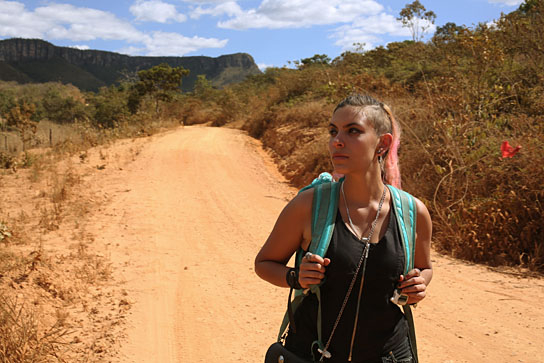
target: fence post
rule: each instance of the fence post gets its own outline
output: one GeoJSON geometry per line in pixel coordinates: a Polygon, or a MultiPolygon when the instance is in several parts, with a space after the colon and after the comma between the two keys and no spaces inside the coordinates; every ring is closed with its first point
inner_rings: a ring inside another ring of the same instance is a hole
{"type": "Polygon", "coordinates": [[[52,144],[52,130],[50,127],[49,132],[49,141],[50,147],[54,146],[52,144]]]}

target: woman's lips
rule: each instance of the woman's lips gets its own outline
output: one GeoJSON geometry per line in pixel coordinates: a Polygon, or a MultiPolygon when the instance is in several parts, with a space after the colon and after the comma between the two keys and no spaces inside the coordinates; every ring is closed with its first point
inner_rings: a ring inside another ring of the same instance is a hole
{"type": "Polygon", "coordinates": [[[332,158],[338,160],[343,160],[348,158],[349,157],[345,154],[339,154],[336,153],[332,155],[332,158]]]}

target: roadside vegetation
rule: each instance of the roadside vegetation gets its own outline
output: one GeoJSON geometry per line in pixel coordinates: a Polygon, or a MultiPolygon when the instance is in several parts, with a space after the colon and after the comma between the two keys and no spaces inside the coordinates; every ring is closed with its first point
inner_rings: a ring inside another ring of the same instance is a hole
{"type": "MultiPolygon", "coordinates": [[[[322,171],[332,171],[326,149],[328,123],[336,102],[353,92],[366,92],[391,105],[404,133],[400,155],[404,188],[426,202],[434,221],[434,246],[439,251],[465,260],[497,266],[517,266],[544,273],[544,142],[544,1],[527,0],[514,12],[502,16],[493,24],[480,24],[471,28],[450,23],[438,28],[430,41],[422,43],[421,28],[414,27],[414,16],[434,22],[434,14],[414,2],[399,19],[413,30],[413,39],[365,51],[362,44],[357,51],[346,52],[334,60],[322,54],[292,62],[293,68],[271,68],[240,83],[220,89],[213,88],[205,76],[198,76],[193,92],[181,93],[179,87],[187,70],[161,65],[128,77],[118,84],[91,94],[60,83],[32,84],[0,83],[0,289],[0,360],[8,362],[62,360],[67,344],[81,341],[70,332],[69,310],[87,300],[75,291],[108,281],[111,272],[106,259],[92,249],[92,238],[81,228],[73,247],[63,260],[42,248],[39,236],[54,232],[64,222],[69,209],[83,215],[87,207],[70,193],[81,182],[68,166],[59,167],[59,162],[75,155],[84,163],[89,149],[118,139],[148,136],[162,129],[197,124],[241,128],[262,142],[275,158],[281,172],[297,187],[305,185],[322,171]],[[22,176],[36,185],[27,198],[36,198],[34,212],[6,210],[8,197],[22,176]],[[51,278],[61,267],[63,281],[74,281],[72,285],[57,286],[51,278]],[[48,303],[56,308],[43,315],[39,310],[48,303]],[[24,295],[30,285],[39,287],[29,297],[24,295]],[[31,234],[26,231],[39,227],[39,233],[31,234]]],[[[109,337],[97,335],[95,347],[79,345],[80,353],[94,359],[106,353],[100,344],[109,337]]]]}
{"type": "MultiPolygon", "coordinates": [[[[295,186],[303,186],[321,172],[331,168],[326,151],[327,125],[335,104],[351,92],[369,93],[391,105],[403,129],[403,142],[400,154],[404,188],[422,199],[430,209],[434,222],[434,246],[440,251],[466,260],[493,265],[521,266],[536,271],[544,272],[544,175],[543,171],[544,138],[544,1],[528,0],[512,13],[504,15],[493,24],[480,24],[472,28],[449,23],[439,27],[430,41],[423,44],[417,29],[412,28],[415,40],[393,43],[367,51],[346,52],[332,60],[323,54],[293,62],[297,69],[272,68],[239,84],[220,90],[211,89],[204,84],[184,101],[190,112],[184,116],[187,123],[204,122],[242,128],[272,151],[281,170],[295,186]]],[[[427,11],[418,1],[406,6],[401,16],[409,28],[418,23],[410,21],[414,15],[433,21],[434,13],[427,11]]]]}
{"type": "Polygon", "coordinates": [[[35,157],[21,151],[38,147],[53,145],[56,150],[74,152],[121,137],[147,136],[164,127],[208,123],[214,126],[240,127],[263,142],[275,155],[281,170],[295,186],[302,186],[322,171],[330,169],[325,147],[326,127],[335,103],[353,91],[369,93],[391,105],[403,128],[403,144],[401,156],[405,189],[413,192],[428,204],[435,221],[435,246],[442,251],[476,262],[524,266],[536,270],[544,269],[544,228],[541,220],[544,178],[542,172],[544,95],[544,2],[528,0],[512,13],[504,15],[493,24],[480,24],[472,28],[449,23],[439,27],[429,42],[421,42],[421,31],[412,20],[416,16],[433,22],[435,15],[416,1],[405,8],[399,18],[413,31],[414,40],[394,43],[368,51],[349,51],[332,60],[324,54],[292,62],[296,68],[271,68],[240,83],[216,90],[204,76],[199,76],[192,93],[180,93],[179,86],[187,70],[160,65],[127,78],[118,85],[102,89],[97,93],[85,93],[70,85],[53,84],[23,85],[4,83],[0,85],[0,113],[1,117],[0,164],[5,168],[30,165],[35,157]],[[505,142],[522,148],[511,153],[500,151],[505,142]]]}

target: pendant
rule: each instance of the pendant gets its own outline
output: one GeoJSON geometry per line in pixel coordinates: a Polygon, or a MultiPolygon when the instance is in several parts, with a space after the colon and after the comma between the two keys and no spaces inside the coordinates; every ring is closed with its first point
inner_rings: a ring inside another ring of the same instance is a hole
{"type": "Polygon", "coordinates": [[[332,355],[329,351],[320,349],[318,349],[318,351],[322,356],[323,357],[329,359],[330,359],[332,355]]]}

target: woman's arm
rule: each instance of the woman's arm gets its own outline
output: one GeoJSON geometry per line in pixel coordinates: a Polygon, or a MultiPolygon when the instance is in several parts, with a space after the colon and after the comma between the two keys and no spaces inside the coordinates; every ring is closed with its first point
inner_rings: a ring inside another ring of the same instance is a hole
{"type": "MultiPolygon", "coordinates": [[[[288,203],[279,216],[274,227],[267,240],[256,257],[255,262],[255,271],[259,277],[275,285],[283,287],[288,287],[286,276],[289,269],[286,265],[293,254],[301,247],[307,249],[311,239],[311,213],[313,197],[313,188],[301,193],[288,203]]],[[[299,281],[303,287],[307,286],[308,282],[315,283],[312,279],[308,280],[313,274],[317,278],[321,277],[321,271],[325,269],[318,264],[314,263],[311,265],[319,265],[314,273],[301,270],[299,281]]],[[[305,268],[310,262],[306,258],[304,262],[305,268]]],[[[315,255],[314,259],[320,257],[315,255]]]]}
{"type": "Polygon", "coordinates": [[[408,304],[413,304],[418,302],[425,298],[426,294],[426,289],[430,282],[433,274],[431,261],[430,250],[432,231],[432,222],[427,208],[420,200],[416,199],[417,211],[416,240],[416,247],[414,259],[414,269],[409,272],[406,276],[401,276],[398,287],[402,289],[402,293],[409,296],[408,304]]]}

